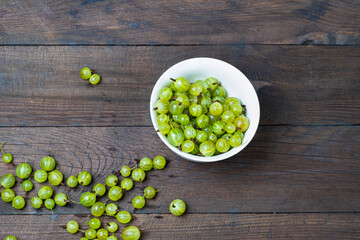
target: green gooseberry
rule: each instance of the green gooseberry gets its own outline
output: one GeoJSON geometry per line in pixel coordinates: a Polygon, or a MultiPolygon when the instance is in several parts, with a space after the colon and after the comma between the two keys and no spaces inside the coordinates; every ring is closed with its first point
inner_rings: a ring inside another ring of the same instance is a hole
{"type": "Polygon", "coordinates": [[[92,74],[89,79],[89,82],[93,85],[95,85],[99,83],[100,81],[100,76],[97,74],[92,74]]]}
{"type": "Polygon", "coordinates": [[[28,192],[32,190],[33,188],[33,184],[30,180],[26,180],[22,182],[22,187],[24,191],[28,192]]]}
{"type": "Polygon", "coordinates": [[[96,203],[92,205],[91,210],[92,215],[96,217],[99,217],[103,215],[105,211],[106,205],[105,207],[105,203],[100,202],[96,202],[96,203]]]}
{"type": "Polygon", "coordinates": [[[139,229],[135,226],[130,226],[126,227],[123,231],[121,236],[123,240],[136,240],[140,239],[141,234],[139,229]]]}
{"type": "Polygon", "coordinates": [[[5,153],[4,155],[3,153],[2,159],[4,163],[11,163],[13,159],[13,156],[9,153],[5,153]]]}
{"type": "Polygon", "coordinates": [[[34,178],[36,182],[41,183],[45,182],[46,181],[48,177],[48,173],[45,170],[41,169],[39,170],[37,170],[34,174],[34,178]]]}
{"type": "Polygon", "coordinates": [[[117,213],[116,217],[119,222],[123,224],[129,223],[132,219],[132,218],[131,214],[127,211],[121,211],[117,213]]]}
{"type": "Polygon", "coordinates": [[[141,159],[140,162],[140,168],[144,170],[145,171],[150,171],[153,167],[153,163],[151,159],[147,157],[145,157],[141,159]]]}
{"type": "Polygon", "coordinates": [[[114,222],[109,222],[111,223],[107,223],[107,230],[112,233],[116,232],[118,229],[118,224],[114,222]]]}
{"type": "Polygon", "coordinates": [[[9,235],[5,237],[4,240],[17,240],[17,238],[16,237],[12,235],[9,235]]]}
{"type": "Polygon", "coordinates": [[[131,190],[133,186],[133,182],[130,178],[126,178],[122,180],[121,183],[121,188],[127,191],[131,190]]]}
{"type": "Polygon", "coordinates": [[[78,180],[76,176],[70,176],[67,180],[67,184],[69,187],[74,188],[78,185],[78,180]]]}
{"type": "Polygon", "coordinates": [[[8,188],[12,188],[14,185],[16,180],[15,179],[14,175],[13,175],[9,173],[5,174],[0,178],[0,183],[3,187],[7,189],[8,188]]]}
{"type": "Polygon", "coordinates": [[[63,179],[63,174],[58,170],[53,170],[55,171],[51,171],[48,176],[48,180],[51,185],[57,186],[61,184],[63,179]]]}
{"type": "Polygon", "coordinates": [[[14,197],[12,201],[12,205],[14,208],[19,210],[25,207],[25,201],[23,197],[21,196],[18,196],[14,197]]]}
{"type": "Polygon", "coordinates": [[[48,172],[53,170],[54,169],[55,169],[56,164],[55,159],[49,156],[45,157],[44,156],[41,160],[40,165],[42,169],[48,172]]]}
{"type": "Polygon", "coordinates": [[[4,202],[12,202],[13,198],[14,200],[15,195],[14,191],[11,189],[4,189],[1,193],[1,197],[4,202]]]}
{"type": "Polygon", "coordinates": [[[144,170],[140,168],[137,168],[133,170],[132,173],[132,177],[134,181],[142,182],[145,179],[146,175],[144,170]]]}
{"type": "Polygon", "coordinates": [[[80,185],[84,185],[85,186],[90,184],[92,180],[92,177],[90,173],[86,171],[81,171],[78,175],[78,181],[80,185]]]}
{"type": "Polygon", "coordinates": [[[106,185],[110,187],[116,186],[118,182],[118,177],[114,175],[109,175],[106,179],[106,185]]]}
{"type": "Polygon", "coordinates": [[[85,233],[86,238],[91,239],[97,238],[96,237],[96,233],[98,232],[94,229],[90,228],[86,230],[85,233]]]}
{"type": "Polygon", "coordinates": [[[78,232],[79,228],[79,224],[76,221],[72,220],[68,222],[66,228],[67,226],[67,231],[70,233],[74,234],[78,232]]]}
{"type": "Polygon", "coordinates": [[[166,166],[166,160],[163,156],[159,155],[157,156],[153,159],[153,164],[154,168],[159,170],[162,169],[166,166]]]}
{"type": "Polygon", "coordinates": [[[49,186],[45,185],[46,186],[43,186],[39,189],[38,194],[39,197],[44,200],[52,197],[53,193],[53,189],[49,186]]]}
{"type": "Polygon", "coordinates": [[[129,177],[131,175],[131,171],[132,171],[130,167],[126,166],[123,166],[120,171],[121,175],[124,177],[129,177]]]}
{"type": "Polygon", "coordinates": [[[215,144],[212,141],[208,140],[200,144],[199,150],[203,156],[209,157],[213,155],[214,155],[214,154],[216,150],[215,144]]]}
{"type": "Polygon", "coordinates": [[[83,206],[88,207],[90,207],[94,205],[96,201],[96,195],[94,193],[90,192],[86,192],[82,194],[80,198],[80,202],[83,206]]]}
{"type": "Polygon", "coordinates": [[[25,179],[29,178],[32,172],[32,168],[29,164],[25,162],[26,163],[22,163],[17,166],[16,170],[16,174],[19,178],[24,179],[25,179]]]}
{"type": "Polygon", "coordinates": [[[118,206],[116,204],[112,203],[106,205],[106,209],[105,210],[108,215],[113,216],[117,214],[118,211],[119,213],[118,206]]]}
{"type": "Polygon", "coordinates": [[[37,197],[33,197],[31,200],[31,204],[33,208],[37,209],[41,208],[43,204],[43,200],[41,198],[37,197]]]}
{"type": "Polygon", "coordinates": [[[89,79],[91,75],[91,70],[89,69],[91,68],[85,67],[81,69],[80,72],[80,77],[85,80],[89,79]]]}
{"type": "Polygon", "coordinates": [[[169,207],[170,212],[174,215],[176,216],[180,216],[184,213],[186,209],[186,205],[184,201],[180,199],[176,199],[172,201],[169,207]]]}
{"type": "Polygon", "coordinates": [[[121,187],[117,186],[112,187],[109,191],[108,194],[109,199],[113,201],[117,201],[121,199],[123,195],[123,193],[121,187]]]}
{"type": "Polygon", "coordinates": [[[108,236],[108,231],[106,229],[102,228],[98,230],[97,233],[97,238],[100,240],[105,240],[108,236]]]}
{"type": "Polygon", "coordinates": [[[106,193],[106,189],[107,190],[105,185],[101,183],[97,183],[95,186],[94,184],[93,191],[96,195],[100,197],[104,195],[106,193]]]}
{"type": "Polygon", "coordinates": [[[100,228],[101,226],[101,221],[97,218],[93,218],[89,221],[88,225],[89,223],[90,228],[95,229],[95,230],[100,228]]]}
{"type": "Polygon", "coordinates": [[[54,206],[55,208],[55,203],[53,199],[49,198],[50,199],[46,199],[44,203],[45,207],[50,210],[53,210],[54,206]]]}
{"type": "Polygon", "coordinates": [[[144,197],[140,196],[135,196],[132,201],[132,206],[133,204],[134,208],[138,209],[142,209],[145,205],[146,202],[145,201],[144,197]]]}
{"type": "Polygon", "coordinates": [[[57,194],[56,194],[54,199],[56,204],[60,206],[65,206],[69,201],[67,195],[63,193],[59,193],[57,194]]]}
{"type": "Polygon", "coordinates": [[[144,191],[144,197],[148,199],[151,199],[155,197],[156,193],[160,191],[161,190],[157,190],[153,187],[149,186],[145,188],[144,191]]]}

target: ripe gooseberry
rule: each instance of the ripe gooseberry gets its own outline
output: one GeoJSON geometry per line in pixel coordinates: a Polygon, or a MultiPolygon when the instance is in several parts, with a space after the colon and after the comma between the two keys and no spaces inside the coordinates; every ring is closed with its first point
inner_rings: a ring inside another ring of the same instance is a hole
{"type": "Polygon", "coordinates": [[[77,233],[79,229],[79,225],[76,221],[72,220],[68,222],[66,227],[68,232],[73,234],[77,233]]]}
{"type": "Polygon", "coordinates": [[[48,180],[51,185],[57,186],[61,184],[63,179],[63,174],[58,170],[53,170],[55,171],[51,171],[48,176],[48,180]]]}
{"type": "Polygon", "coordinates": [[[140,168],[137,168],[133,170],[132,173],[132,177],[134,181],[142,182],[145,179],[146,175],[144,170],[140,168]]]}
{"type": "Polygon", "coordinates": [[[90,228],[95,229],[95,230],[100,228],[101,226],[101,221],[97,218],[93,218],[89,221],[88,225],[89,223],[90,228]]]}
{"type": "Polygon", "coordinates": [[[184,201],[180,199],[176,199],[172,201],[169,207],[170,212],[174,215],[176,216],[180,216],[184,213],[186,209],[186,205],[184,201]]]}
{"type": "Polygon", "coordinates": [[[52,211],[53,211],[54,206],[55,208],[55,203],[53,199],[49,198],[45,200],[44,204],[46,208],[52,211]]]}
{"type": "Polygon", "coordinates": [[[4,202],[12,202],[13,198],[14,200],[15,195],[14,191],[11,189],[4,189],[1,193],[1,197],[4,202]]]}
{"type": "Polygon", "coordinates": [[[99,83],[100,81],[100,76],[97,74],[92,74],[89,79],[89,82],[93,85],[95,85],[99,83]]]}
{"type": "Polygon", "coordinates": [[[109,222],[111,223],[107,223],[107,230],[112,233],[116,232],[118,229],[118,224],[114,222],[109,222]]]}
{"type": "Polygon", "coordinates": [[[133,204],[134,208],[138,209],[142,209],[145,205],[146,202],[145,201],[144,197],[140,196],[135,196],[132,201],[132,206],[133,204]]]}
{"type": "Polygon", "coordinates": [[[22,189],[27,192],[31,191],[33,188],[33,184],[30,180],[26,180],[22,182],[22,189]]]}
{"type": "Polygon", "coordinates": [[[44,200],[52,197],[53,193],[53,189],[49,186],[45,185],[46,186],[43,186],[39,189],[38,194],[39,197],[44,200]]]}
{"type": "Polygon", "coordinates": [[[168,141],[171,145],[176,147],[181,145],[181,144],[184,140],[184,135],[183,131],[179,128],[174,128],[172,129],[171,129],[167,136],[167,139],[168,141]]]}
{"type": "Polygon", "coordinates": [[[17,240],[17,238],[16,237],[12,235],[9,235],[5,237],[4,240],[17,240]]]}
{"type": "Polygon", "coordinates": [[[56,204],[60,206],[65,206],[69,201],[67,195],[66,195],[63,193],[60,193],[56,194],[54,199],[56,204]]]}
{"type": "Polygon", "coordinates": [[[145,157],[141,159],[140,162],[140,168],[144,170],[145,171],[150,171],[153,167],[153,163],[151,159],[147,157],[145,157]]]}
{"type": "Polygon", "coordinates": [[[110,216],[113,216],[117,214],[118,211],[119,213],[118,206],[116,204],[112,203],[108,204],[107,204],[105,209],[106,213],[110,216]]]}
{"type": "Polygon", "coordinates": [[[95,186],[94,184],[93,191],[96,195],[100,197],[104,195],[106,192],[106,187],[105,185],[101,183],[97,183],[95,186]]]}
{"type": "Polygon", "coordinates": [[[29,176],[30,176],[32,172],[32,168],[29,164],[25,162],[26,163],[22,163],[17,166],[16,170],[16,174],[19,178],[24,179],[29,178],[29,176]]]}
{"type": "Polygon", "coordinates": [[[14,176],[12,174],[8,173],[9,174],[4,174],[0,179],[0,183],[3,187],[7,189],[8,188],[12,188],[14,186],[15,182],[16,181],[14,176]]]}
{"type": "Polygon", "coordinates": [[[121,183],[121,188],[127,191],[131,190],[133,186],[133,182],[130,178],[126,178],[122,180],[121,183]]]}
{"type": "Polygon", "coordinates": [[[42,169],[38,170],[34,173],[34,178],[36,182],[41,183],[42,183],[46,181],[48,177],[48,175],[46,171],[42,169]]]}
{"type": "Polygon", "coordinates": [[[3,152],[4,153],[2,157],[3,162],[6,163],[11,163],[13,159],[13,156],[9,153],[5,153],[5,152],[2,147],[6,142],[7,141],[3,142],[0,146],[0,152],[3,152]]]}
{"type": "Polygon", "coordinates": [[[161,190],[157,190],[153,187],[149,186],[145,188],[144,191],[144,197],[148,199],[151,199],[155,197],[156,193],[160,191],[161,190]]]}
{"type": "Polygon", "coordinates": [[[86,238],[91,239],[97,238],[96,237],[96,233],[97,233],[95,229],[90,228],[86,230],[85,233],[86,238]]]}
{"type": "Polygon", "coordinates": [[[16,209],[20,210],[20,209],[24,208],[25,204],[25,201],[23,197],[21,196],[17,196],[13,198],[12,202],[12,206],[16,209]]]}
{"type": "Polygon", "coordinates": [[[132,168],[131,170],[131,168],[127,166],[123,166],[120,171],[120,172],[123,177],[127,177],[131,175],[132,168]]]}
{"type": "Polygon", "coordinates": [[[37,197],[33,197],[31,200],[31,204],[33,208],[37,209],[41,208],[43,204],[43,200],[41,198],[37,197]]]}
{"type": "Polygon", "coordinates": [[[41,160],[40,165],[42,169],[48,172],[53,170],[55,168],[56,164],[55,160],[53,160],[55,159],[49,156],[45,157],[44,156],[41,160]]]}
{"type": "Polygon", "coordinates": [[[106,179],[106,185],[110,187],[116,186],[118,182],[118,177],[114,175],[109,175],[106,179]]]}
{"type": "Polygon", "coordinates": [[[97,233],[97,237],[99,240],[103,240],[107,238],[108,236],[108,231],[106,229],[102,228],[98,230],[97,233]]]}
{"type": "Polygon", "coordinates": [[[153,159],[153,164],[154,168],[159,170],[162,169],[166,166],[166,160],[163,156],[159,155],[157,156],[153,159]]]}
{"type": "Polygon", "coordinates": [[[92,177],[90,173],[86,171],[81,171],[78,175],[78,181],[80,185],[84,185],[85,186],[90,184],[92,180],[92,177]]]}
{"type": "Polygon", "coordinates": [[[132,219],[132,217],[130,213],[126,211],[121,211],[117,213],[116,217],[119,222],[123,224],[129,223],[132,219]]]}
{"type": "Polygon", "coordinates": [[[96,217],[99,217],[103,215],[105,211],[105,203],[100,202],[96,202],[96,203],[92,205],[91,210],[92,215],[96,217]]]}
{"type": "Polygon", "coordinates": [[[67,184],[69,187],[74,188],[78,185],[78,180],[76,176],[70,176],[67,180],[67,184]]]}
{"type": "Polygon", "coordinates": [[[209,157],[213,155],[214,155],[214,154],[216,150],[215,144],[212,141],[208,140],[200,144],[199,150],[203,156],[209,157]]]}
{"type": "Polygon", "coordinates": [[[121,187],[117,186],[112,187],[109,191],[108,194],[109,199],[113,201],[117,201],[121,199],[123,195],[121,187]]]}
{"type": "Polygon", "coordinates": [[[90,207],[94,205],[96,201],[96,195],[94,193],[88,192],[86,192],[82,194],[80,198],[80,202],[82,205],[86,207],[90,207]]]}
{"type": "Polygon", "coordinates": [[[123,231],[121,236],[123,240],[138,240],[140,238],[141,234],[139,230],[136,226],[130,226],[126,227],[123,231]]]}
{"type": "Polygon", "coordinates": [[[85,80],[89,79],[91,75],[91,70],[89,69],[91,68],[85,67],[81,69],[80,72],[80,77],[85,80]]]}

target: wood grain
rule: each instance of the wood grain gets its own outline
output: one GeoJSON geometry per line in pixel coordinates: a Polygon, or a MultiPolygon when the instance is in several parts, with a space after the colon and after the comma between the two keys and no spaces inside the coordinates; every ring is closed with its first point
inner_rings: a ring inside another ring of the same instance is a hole
{"type": "MultiPolygon", "coordinates": [[[[207,164],[198,164],[182,160],[170,151],[160,140],[151,127],[125,128],[98,127],[94,128],[81,127],[33,128],[0,128],[0,136],[7,136],[3,140],[8,140],[3,150],[13,153],[15,165],[21,163],[26,158],[35,169],[39,169],[40,159],[50,153],[58,161],[58,167],[66,177],[76,174],[82,170],[88,170],[94,175],[94,183],[105,182],[106,177],[115,170],[119,170],[123,164],[135,165],[133,160],[146,156],[153,157],[160,154],[171,160],[166,169],[148,173],[147,179],[143,184],[135,183],[135,189],[126,194],[118,204],[121,208],[133,212],[131,201],[133,197],[142,193],[142,189],[149,185],[161,190],[156,199],[147,201],[147,207],[136,212],[141,213],[168,213],[168,205],[174,198],[181,198],[187,202],[189,213],[300,212],[360,212],[360,203],[357,198],[360,191],[359,177],[360,173],[359,156],[360,127],[342,126],[320,126],[316,127],[294,126],[262,126],[249,146],[236,156],[222,162],[207,164]]],[[[11,205],[0,201],[0,214],[52,214],[46,209],[36,211],[28,205],[25,210],[14,210],[11,205]]],[[[75,203],[68,206],[54,208],[55,214],[86,214],[91,211],[75,203]]],[[[55,188],[57,192],[64,192],[77,202],[82,192],[89,191],[91,187],[80,187],[70,190],[62,186],[55,188]]],[[[14,173],[15,169],[3,163],[0,166],[0,175],[9,172],[14,173]]],[[[36,185],[34,190],[28,196],[35,196],[40,186],[36,185]]],[[[25,196],[19,185],[15,190],[17,194],[25,196]]],[[[102,197],[100,201],[106,201],[108,197],[102,197]]]]}
{"type": "MultiPolygon", "coordinates": [[[[360,220],[360,214],[187,214],[181,217],[177,217],[167,214],[135,214],[136,219],[130,223],[136,226],[142,231],[142,239],[228,239],[247,239],[252,240],[275,239],[360,239],[360,229],[358,225],[360,220]]],[[[75,220],[79,222],[81,228],[88,229],[86,224],[91,218],[87,216],[60,216],[56,215],[52,216],[16,216],[0,216],[0,222],[2,222],[2,226],[0,230],[0,238],[4,237],[8,234],[14,234],[20,239],[36,240],[55,239],[80,239],[83,233],[71,234],[60,228],[70,220],[75,220]]],[[[114,220],[109,217],[100,218],[104,224],[114,220]]],[[[115,234],[119,239],[124,226],[121,225],[118,232],[115,234]]]]}
{"type": "Polygon", "coordinates": [[[152,89],[159,76],[169,67],[182,60],[198,56],[214,57],[227,61],[240,69],[249,78],[256,88],[260,100],[262,125],[285,124],[299,125],[320,124],[360,124],[360,98],[358,92],[360,85],[358,78],[360,74],[360,49],[356,47],[304,46],[240,46],[122,47],[115,46],[99,47],[58,47],[26,47],[12,46],[0,47],[0,126],[151,126],[149,111],[149,101],[152,89]],[[96,70],[102,77],[101,83],[95,87],[90,87],[79,76],[79,71],[83,66],[88,66],[96,70]]]}
{"type": "Polygon", "coordinates": [[[119,44],[123,45],[134,44],[271,44],[351,44],[359,44],[360,31],[359,22],[360,2],[347,0],[346,1],[300,0],[289,3],[279,0],[245,1],[205,1],[201,0],[183,1],[117,1],[89,0],[67,1],[60,0],[12,1],[2,0],[0,4],[1,8],[0,17],[0,44],[119,44]]]}

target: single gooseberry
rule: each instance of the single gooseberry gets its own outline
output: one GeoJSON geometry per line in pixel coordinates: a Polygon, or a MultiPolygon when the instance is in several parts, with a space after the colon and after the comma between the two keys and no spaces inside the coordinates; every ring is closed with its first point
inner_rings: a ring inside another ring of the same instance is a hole
{"type": "Polygon", "coordinates": [[[58,170],[53,170],[55,171],[51,171],[48,176],[48,180],[51,185],[57,186],[61,184],[63,179],[63,174],[58,170]]]}
{"type": "Polygon", "coordinates": [[[123,177],[127,177],[131,175],[132,168],[131,170],[131,168],[127,166],[123,166],[120,171],[120,172],[123,177]]]}
{"type": "Polygon", "coordinates": [[[45,185],[46,186],[43,186],[39,189],[38,194],[39,197],[44,200],[52,197],[53,193],[53,189],[49,186],[45,185]]]}
{"type": "Polygon", "coordinates": [[[159,170],[164,168],[166,165],[166,160],[163,156],[159,155],[160,156],[156,156],[153,160],[153,164],[154,168],[159,170]]]}
{"type": "Polygon", "coordinates": [[[96,237],[96,233],[97,233],[95,229],[89,228],[91,229],[87,229],[85,232],[85,234],[86,238],[91,239],[97,238],[96,237]]]}
{"type": "Polygon", "coordinates": [[[121,183],[121,188],[127,191],[131,190],[133,186],[133,182],[130,178],[126,178],[122,180],[121,183]]]}
{"type": "Polygon", "coordinates": [[[69,187],[74,188],[78,185],[78,180],[76,176],[70,176],[67,180],[67,184],[69,187]]]}
{"type": "Polygon", "coordinates": [[[146,175],[144,170],[140,168],[137,168],[132,171],[132,176],[133,180],[141,182],[144,180],[146,175]]]}
{"type": "Polygon", "coordinates": [[[25,201],[23,197],[21,196],[17,196],[13,198],[12,202],[12,206],[16,209],[20,210],[20,209],[24,208],[25,204],[25,201]]]}
{"type": "Polygon", "coordinates": [[[24,191],[28,192],[32,190],[33,188],[33,184],[30,180],[26,180],[22,182],[22,187],[24,191]]]}
{"type": "Polygon", "coordinates": [[[108,185],[110,187],[116,186],[118,182],[118,177],[114,175],[109,175],[106,179],[106,185],[108,185]]]}
{"type": "Polygon", "coordinates": [[[67,195],[63,193],[59,193],[57,194],[56,194],[54,199],[56,204],[60,206],[65,206],[69,201],[67,195]]]}
{"type": "Polygon", "coordinates": [[[46,181],[48,177],[48,173],[45,170],[41,169],[39,170],[37,170],[34,174],[34,178],[36,182],[41,183],[45,182],[46,181]]]}
{"type": "Polygon", "coordinates": [[[145,201],[144,197],[140,196],[135,196],[132,201],[132,206],[133,204],[134,208],[138,209],[142,209],[145,205],[145,201]]]}
{"type": "Polygon", "coordinates": [[[184,201],[180,199],[174,199],[176,200],[172,201],[169,207],[170,212],[174,215],[176,216],[180,216],[184,213],[186,209],[186,205],[184,201]]]}
{"type": "Polygon", "coordinates": [[[78,232],[79,228],[79,224],[76,221],[72,220],[68,222],[66,227],[68,232],[74,234],[77,232],[78,232]]]}
{"type": "Polygon", "coordinates": [[[16,181],[14,176],[12,174],[8,173],[6,174],[4,174],[0,179],[0,183],[3,187],[7,189],[8,188],[12,188],[14,186],[15,182],[16,181]]]}
{"type": "Polygon", "coordinates": [[[100,202],[96,202],[96,203],[92,205],[91,210],[92,215],[96,217],[98,217],[102,216],[105,211],[105,203],[100,202]]]}
{"type": "Polygon", "coordinates": [[[118,229],[118,224],[114,222],[109,222],[111,223],[107,223],[107,230],[112,233],[116,232],[118,229]]]}
{"type": "Polygon", "coordinates": [[[126,211],[121,211],[117,213],[116,217],[119,222],[123,224],[129,223],[132,219],[132,217],[130,213],[126,211]]]}
{"type": "Polygon", "coordinates": [[[116,204],[112,203],[106,205],[106,209],[105,210],[108,215],[113,216],[117,214],[118,211],[119,213],[118,206],[116,204]]]}
{"type": "Polygon", "coordinates": [[[4,202],[12,202],[13,198],[14,200],[15,195],[14,191],[11,189],[4,189],[1,193],[1,197],[4,202]]]}
{"type": "Polygon", "coordinates": [[[29,164],[25,162],[26,163],[22,163],[17,166],[16,170],[16,174],[19,178],[24,179],[30,178],[28,177],[30,176],[32,172],[32,168],[29,164]]]}
{"type": "Polygon", "coordinates": [[[121,187],[117,186],[112,187],[109,191],[108,194],[109,199],[113,201],[117,201],[121,199],[123,195],[121,187]]]}
{"type": "Polygon", "coordinates": [[[86,171],[81,171],[78,175],[78,181],[80,185],[84,185],[85,186],[90,184],[92,180],[92,177],[90,173],[86,171]]]}
{"type": "Polygon", "coordinates": [[[135,226],[130,226],[126,227],[123,231],[121,236],[123,240],[137,240],[139,239],[141,235],[139,229],[135,226]]]}
{"type": "Polygon", "coordinates": [[[33,208],[37,209],[41,208],[43,204],[43,200],[41,198],[37,197],[33,197],[31,200],[31,204],[33,208]]]}
{"type": "Polygon", "coordinates": [[[53,160],[55,159],[49,156],[42,158],[40,164],[41,168],[46,171],[48,172],[53,170],[55,168],[56,164],[55,160],[53,160]]]}
{"type": "Polygon", "coordinates": [[[99,240],[103,240],[107,239],[108,235],[108,231],[106,229],[102,228],[98,230],[97,233],[97,237],[99,240]]]}
{"type": "Polygon", "coordinates": [[[100,228],[101,226],[101,221],[97,218],[93,218],[89,221],[88,225],[89,223],[90,228],[95,229],[95,230],[100,228]]]}
{"type": "Polygon", "coordinates": [[[147,157],[145,157],[141,159],[140,162],[140,168],[144,170],[145,171],[150,171],[153,167],[153,163],[151,159],[147,157]]]}
{"type": "Polygon", "coordinates": [[[97,183],[95,186],[94,184],[93,191],[96,195],[100,197],[104,195],[106,192],[106,187],[105,185],[101,183],[97,183]]]}
{"type": "Polygon", "coordinates": [[[80,198],[80,202],[82,205],[86,207],[90,207],[94,205],[96,201],[96,195],[94,193],[88,192],[86,192],[82,194],[80,198]]]}
{"type": "Polygon", "coordinates": [[[145,188],[144,191],[144,197],[148,199],[151,199],[155,197],[156,193],[160,191],[161,190],[156,190],[156,189],[150,186],[149,186],[145,188]]]}

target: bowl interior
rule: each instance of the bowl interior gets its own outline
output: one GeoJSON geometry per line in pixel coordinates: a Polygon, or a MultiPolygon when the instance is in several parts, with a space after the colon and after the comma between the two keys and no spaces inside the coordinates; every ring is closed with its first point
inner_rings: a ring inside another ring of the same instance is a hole
{"type": "Polygon", "coordinates": [[[167,146],[178,155],[189,160],[200,162],[212,162],[226,159],[241,151],[251,140],[255,134],[259,123],[260,112],[259,101],[255,89],[245,75],[240,72],[237,68],[223,61],[211,58],[193,58],[178,63],[171,67],[160,77],[155,85],[151,95],[150,106],[151,119],[155,129],[158,129],[158,125],[156,119],[157,114],[153,109],[158,98],[159,92],[162,88],[170,85],[170,78],[176,78],[181,76],[187,78],[190,82],[194,82],[199,79],[204,80],[209,77],[216,77],[227,91],[229,97],[236,97],[241,100],[242,104],[246,105],[247,114],[246,115],[250,123],[249,128],[245,133],[243,142],[239,147],[233,148],[227,152],[216,156],[208,157],[197,156],[183,152],[169,144],[165,136],[160,133],[157,134],[167,146]]]}

